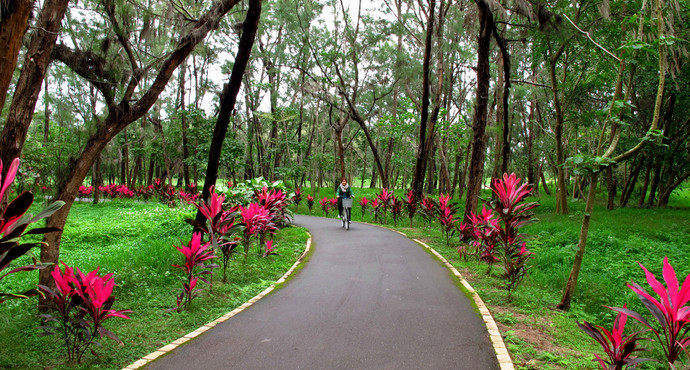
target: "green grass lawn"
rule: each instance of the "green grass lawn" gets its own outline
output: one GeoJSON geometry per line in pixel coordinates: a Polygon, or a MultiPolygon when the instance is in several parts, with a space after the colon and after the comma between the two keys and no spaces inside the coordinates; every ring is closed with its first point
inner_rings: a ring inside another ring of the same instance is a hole
{"type": "MultiPolygon", "coordinates": [[[[132,309],[131,320],[115,318],[105,322],[105,327],[118,335],[125,345],[121,347],[107,338],[101,341],[102,347],[92,346],[98,356],[87,353],[79,366],[65,365],[66,358],[58,336],[39,337],[36,299],[7,301],[0,306],[0,368],[121,368],[162,346],[236,308],[266,288],[284,274],[303,252],[308,235],[304,229],[293,227],[284,228],[274,236],[274,245],[278,254],[263,259],[251,252],[246,264],[242,255],[235,258],[228,269],[228,283],[221,283],[222,271],[216,271],[212,292],[204,285],[202,295],[193,301],[188,311],[169,312],[175,305],[175,298],[181,288],[182,271],[169,266],[173,263],[183,263],[184,258],[173,246],[189,241],[192,227],[183,222],[185,218],[193,216],[195,209],[189,206],[172,209],[162,204],[127,201],[112,201],[97,205],[75,204],[71,211],[61,244],[61,260],[86,272],[100,266],[100,274],[113,273],[117,284],[113,294],[117,298],[113,309],[132,309]]],[[[37,273],[18,273],[5,279],[0,289],[18,291],[37,282],[37,273]]]]}
{"type": "MultiPolygon", "coordinates": [[[[471,258],[467,261],[460,258],[456,250],[457,236],[448,248],[439,225],[423,225],[421,218],[415,218],[412,229],[406,215],[398,224],[397,229],[430,244],[463,273],[487,304],[498,322],[517,367],[523,369],[595,369],[593,351],[602,354],[595,342],[577,327],[576,322],[584,320],[611,329],[616,314],[603,306],[621,306],[625,304],[653,320],[626,283],[632,280],[647,288],[643,272],[636,262],[641,263],[661,279],[661,268],[664,255],[668,257],[681,281],[690,273],[690,190],[675,193],[668,208],[658,209],[620,208],[610,211],[606,209],[602,194],[593,212],[587,247],[576,293],[569,313],[555,310],[572,266],[584,209],[584,201],[573,201],[569,204],[572,213],[564,216],[555,214],[555,198],[543,195],[536,199],[542,205],[534,211],[539,222],[523,229],[534,238],[528,242],[528,249],[536,253],[528,275],[510,299],[503,288],[500,268],[497,264],[488,275],[487,266],[471,258]]],[[[370,213],[363,216],[356,198],[352,213],[354,221],[374,222],[370,213]]],[[[366,197],[370,200],[378,190],[354,188],[357,198],[366,197]]],[[[661,359],[660,351],[643,352],[640,356],[661,359]]],[[[630,319],[626,333],[643,328],[630,319]]],[[[307,188],[298,213],[308,213],[306,202],[307,188]]],[[[333,197],[332,189],[321,189],[318,197],[333,197]]],[[[320,205],[316,201],[311,214],[323,215],[320,205]]],[[[666,368],[659,364],[647,363],[640,368],[666,368]]],[[[390,215],[386,226],[393,227],[390,215]]],[[[396,196],[402,196],[404,191],[396,190],[396,196]]],[[[642,346],[656,348],[646,341],[642,346]]],[[[332,211],[329,216],[334,218],[337,211],[332,211]]],[[[685,357],[684,364],[690,363],[685,357]]]]}

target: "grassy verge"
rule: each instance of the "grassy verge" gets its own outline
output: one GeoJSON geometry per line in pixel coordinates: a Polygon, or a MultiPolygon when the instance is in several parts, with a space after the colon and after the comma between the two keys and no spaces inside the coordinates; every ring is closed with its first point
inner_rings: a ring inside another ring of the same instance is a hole
{"type": "MultiPolygon", "coordinates": [[[[478,292],[494,315],[517,367],[521,369],[596,369],[593,353],[601,353],[597,344],[576,326],[576,319],[611,328],[615,314],[604,306],[621,306],[625,304],[652,320],[633,292],[626,287],[626,282],[633,280],[646,287],[644,275],[637,262],[642,263],[660,279],[663,256],[668,257],[681,281],[690,273],[690,254],[687,245],[690,235],[690,191],[685,190],[672,198],[671,207],[660,209],[620,208],[608,212],[603,201],[594,208],[585,258],[571,310],[567,313],[554,310],[559,301],[573,262],[584,206],[583,201],[570,202],[571,214],[563,216],[554,214],[555,198],[546,196],[537,199],[541,205],[535,212],[539,222],[523,229],[534,238],[528,243],[528,248],[536,253],[528,275],[509,300],[503,284],[499,265],[487,273],[487,265],[478,263],[473,257],[465,260],[457,254],[457,236],[448,247],[438,225],[424,225],[422,218],[415,218],[412,228],[408,218],[404,217],[394,227],[390,214],[386,224],[430,245],[457,267],[478,292]]],[[[374,222],[370,213],[363,216],[356,199],[352,219],[374,222]]],[[[354,189],[358,199],[364,196],[371,199],[378,190],[366,189],[354,189]]],[[[639,356],[661,359],[661,353],[655,349],[639,356]]],[[[643,328],[630,319],[626,334],[643,328]]],[[[333,196],[331,189],[321,189],[317,199],[333,196]]],[[[667,368],[656,363],[645,363],[640,368],[667,368]]],[[[324,215],[316,201],[311,214],[324,215]]],[[[308,213],[305,199],[299,208],[299,213],[308,213]]],[[[679,367],[687,366],[688,360],[684,358],[679,367]]],[[[657,348],[647,342],[642,345],[647,348],[657,348]]],[[[335,217],[336,211],[331,211],[330,217],[335,217]]],[[[402,191],[398,190],[395,195],[402,196],[402,191]]]]}
{"type": "MultiPolygon", "coordinates": [[[[274,245],[278,254],[263,259],[251,252],[246,264],[242,255],[232,261],[228,269],[227,283],[222,282],[222,270],[216,270],[212,292],[205,285],[203,295],[195,299],[187,312],[169,312],[175,305],[175,296],[181,288],[181,270],[170,267],[170,263],[183,263],[183,257],[173,246],[190,239],[191,228],[182,221],[193,214],[192,208],[171,209],[166,206],[154,203],[140,203],[129,201],[114,201],[96,205],[74,204],[61,243],[61,260],[86,272],[100,266],[101,274],[114,273],[117,286],[113,293],[116,298],[115,309],[132,309],[131,320],[113,319],[106,322],[105,326],[120,337],[126,345],[121,347],[107,338],[101,341],[102,347],[93,347],[98,356],[88,353],[79,366],[68,366],[58,336],[39,337],[36,300],[8,301],[0,306],[0,368],[121,368],[162,346],[232,310],[260,292],[283,275],[303,252],[308,235],[303,228],[289,227],[281,230],[274,236],[274,245]]],[[[18,291],[37,282],[37,274],[20,273],[4,279],[0,290],[18,291]]]]}

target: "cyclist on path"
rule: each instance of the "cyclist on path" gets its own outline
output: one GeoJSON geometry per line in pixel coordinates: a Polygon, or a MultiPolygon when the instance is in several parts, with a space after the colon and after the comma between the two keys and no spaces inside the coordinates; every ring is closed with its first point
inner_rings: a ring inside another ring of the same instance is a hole
{"type": "Polygon", "coordinates": [[[354,198],[354,194],[351,188],[348,183],[346,178],[343,177],[340,184],[336,189],[336,194],[338,202],[337,201],[338,209],[338,217],[341,218],[343,210],[342,201],[343,198],[354,198]]]}

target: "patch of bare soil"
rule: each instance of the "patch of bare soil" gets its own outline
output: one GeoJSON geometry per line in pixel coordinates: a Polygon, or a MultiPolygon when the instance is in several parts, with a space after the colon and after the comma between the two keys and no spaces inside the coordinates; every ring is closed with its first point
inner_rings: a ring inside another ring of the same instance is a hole
{"type": "MultiPolygon", "coordinates": [[[[489,309],[494,317],[504,315],[513,318],[514,323],[506,324],[496,321],[497,326],[505,338],[505,332],[512,331],[512,336],[516,337],[520,340],[529,344],[538,354],[547,352],[553,355],[565,357],[570,357],[580,355],[573,350],[556,345],[552,334],[553,330],[551,320],[547,317],[542,316],[538,317],[525,315],[511,311],[508,307],[500,306],[489,306],[489,309]]],[[[516,354],[511,352],[511,356],[515,365],[530,369],[544,369],[546,364],[551,369],[565,369],[565,367],[560,366],[556,363],[535,358],[529,352],[524,352],[516,354]]]]}

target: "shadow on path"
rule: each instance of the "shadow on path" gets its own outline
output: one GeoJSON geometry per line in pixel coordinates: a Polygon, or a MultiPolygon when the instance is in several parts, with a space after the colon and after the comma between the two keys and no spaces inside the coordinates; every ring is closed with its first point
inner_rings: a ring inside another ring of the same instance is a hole
{"type": "Polygon", "coordinates": [[[392,231],[365,224],[353,223],[349,232],[341,228],[339,220],[297,215],[294,224],[305,227],[312,233],[314,253],[303,269],[278,291],[262,299],[243,312],[150,364],[147,369],[388,369],[498,369],[498,364],[483,321],[447,270],[414,242],[392,231]]]}

